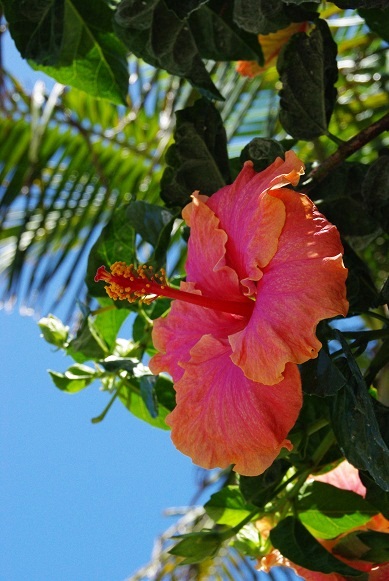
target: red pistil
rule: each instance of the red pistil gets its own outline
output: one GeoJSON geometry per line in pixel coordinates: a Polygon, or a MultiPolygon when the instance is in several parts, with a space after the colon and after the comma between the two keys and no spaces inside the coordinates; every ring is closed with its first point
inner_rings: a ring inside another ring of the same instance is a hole
{"type": "Polygon", "coordinates": [[[132,265],[127,266],[124,262],[116,262],[111,267],[111,273],[108,272],[104,266],[99,267],[96,273],[94,280],[97,282],[102,280],[108,283],[105,288],[109,296],[115,300],[127,300],[131,303],[137,300],[149,304],[159,296],[180,300],[215,310],[234,314],[242,316],[251,316],[254,304],[251,300],[241,302],[224,300],[205,296],[180,290],[167,285],[165,272],[162,268],[159,272],[154,273],[152,267],[144,265],[137,268],[132,265]]]}

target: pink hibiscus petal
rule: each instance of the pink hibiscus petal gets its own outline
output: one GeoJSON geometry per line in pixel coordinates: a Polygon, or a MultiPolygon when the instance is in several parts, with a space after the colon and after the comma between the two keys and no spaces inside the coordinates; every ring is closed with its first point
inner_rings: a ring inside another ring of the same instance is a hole
{"type": "Polygon", "coordinates": [[[345,460],[339,464],[332,470],[321,475],[313,476],[315,480],[333,485],[340,489],[352,491],[363,497],[366,495],[366,489],[360,479],[358,470],[346,460],[345,460]]]}
{"type": "Polygon", "coordinates": [[[275,255],[268,266],[263,269],[263,276],[257,286],[257,298],[253,314],[247,327],[229,338],[233,351],[232,360],[241,367],[248,378],[268,384],[274,384],[281,380],[286,362],[302,363],[316,356],[322,345],[315,335],[316,327],[319,321],[339,314],[346,315],[348,308],[345,283],[348,270],[344,268],[341,254],[343,250],[337,229],[324,218],[306,196],[284,188],[270,193],[284,202],[286,209],[286,219],[275,255]]]}
{"type": "Polygon", "coordinates": [[[183,364],[185,371],[180,380],[175,384],[176,392],[177,406],[166,419],[168,425],[172,426],[172,440],[179,450],[192,458],[193,462],[205,468],[226,467],[233,463],[235,472],[249,476],[261,474],[276,458],[283,446],[291,450],[291,443],[285,439],[296,420],[302,403],[300,375],[296,366],[289,364],[285,370],[285,380],[274,386],[267,386],[248,380],[239,368],[232,363],[230,358],[231,350],[229,345],[206,334],[191,350],[191,359],[183,364]]]}
{"type": "Polygon", "coordinates": [[[258,281],[262,277],[261,269],[267,265],[277,251],[278,240],[285,222],[285,211],[284,204],[274,196],[270,196],[266,193],[272,189],[276,189],[290,183],[294,185],[298,183],[300,175],[304,172],[304,166],[293,152],[289,151],[285,156],[285,161],[279,158],[265,170],[259,173],[254,172],[251,162],[246,162],[243,169],[234,183],[216,192],[207,203],[219,218],[221,227],[228,235],[228,240],[226,245],[228,262],[238,273],[240,279],[248,288],[248,294],[253,294],[253,287],[248,281],[258,281]]]}
{"type": "Polygon", "coordinates": [[[202,288],[202,293],[222,298],[226,297],[230,300],[242,301],[247,300],[242,296],[238,275],[231,267],[226,265],[225,255],[227,251],[225,247],[228,237],[225,231],[221,229],[219,219],[205,202],[209,199],[205,196],[199,196],[197,191],[192,195],[193,201],[185,207],[182,214],[187,224],[191,229],[188,245],[188,257],[185,268],[188,281],[195,281],[198,288],[202,288]]]}
{"type": "MultiPolygon", "coordinates": [[[[170,373],[174,381],[178,381],[184,373],[183,365],[190,360],[190,351],[204,334],[211,334],[216,337],[225,339],[233,329],[237,332],[245,326],[247,321],[242,317],[194,305],[181,301],[173,301],[171,310],[167,317],[157,319],[154,323],[152,335],[153,344],[158,351],[150,360],[149,366],[153,374],[157,374],[163,371],[170,373]]],[[[186,291],[201,294],[201,291],[195,289],[195,284],[182,282],[180,289],[186,291]]]]}

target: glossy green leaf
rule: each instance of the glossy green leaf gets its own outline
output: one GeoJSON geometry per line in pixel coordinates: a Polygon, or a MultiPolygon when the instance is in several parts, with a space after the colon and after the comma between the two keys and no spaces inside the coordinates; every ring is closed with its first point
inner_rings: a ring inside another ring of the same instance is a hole
{"type": "Polygon", "coordinates": [[[104,338],[104,335],[94,328],[93,321],[87,317],[83,321],[78,330],[76,335],[69,343],[66,350],[67,355],[73,358],[76,362],[81,363],[90,360],[98,360],[108,356],[109,350],[104,338]]]}
{"type": "MultiPolygon", "coordinates": [[[[362,192],[366,205],[373,216],[381,226],[383,230],[389,233],[389,191],[388,187],[389,175],[389,155],[381,155],[374,163],[370,165],[362,185],[362,192]]],[[[388,23],[389,21],[389,10],[388,12],[388,23]]]]}
{"type": "Polygon", "coordinates": [[[114,34],[112,28],[113,12],[104,0],[96,0],[91,3],[85,0],[64,0],[60,2],[53,0],[23,0],[16,3],[9,0],[4,0],[5,16],[10,24],[10,30],[17,46],[24,58],[28,59],[32,66],[41,70],[61,83],[73,86],[99,98],[105,98],[119,104],[125,104],[128,88],[128,68],[125,48],[114,34]]]}
{"type": "Polygon", "coordinates": [[[243,148],[240,157],[241,164],[250,159],[253,163],[255,171],[261,172],[274,162],[277,157],[284,159],[285,150],[281,143],[272,139],[258,138],[254,138],[250,143],[243,148]]]}
{"type": "Polygon", "coordinates": [[[277,63],[277,67],[282,85],[282,89],[280,93],[280,121],[285,130],[293,137],[297,139],[310,140],[327,133],[327,129],[335,103],[337,92],[334,85],[337,79],[337,45],[333,40],[327,23],[322,20],[317,20],[315,29],[309,34],[300,33],[293,36],[281,52],[277,63]]]}
{"type": "Polygon", "coordinates": [[[368,264],[360,258],[347,242],[343,241],[344,249],[344,263],[348,271],[348,277],[346,282],[347,290],[347,295],[350,305],[350,312],[362,312],[377,305],[378,301],[378,293],[371,275],[368,264]]]}
{"type": "Polygon", "coordinates": [[[96,374],[95,370],[87,366],[80,364],[75,364],[68,368],[68,369],[64,374],[49,370],[49,373],[56,387],[63,391],[70,393],[75,393],[85,388],[96,379],[96,374]]]}
{"type": "Polygon", "coordinates": [[[101,365],[105,370],[109,372],[118,374],[119,371],[127,371],[132,377],[134,368],[140,363],[136,358],[120,357],[113,355],[111,355],[103,360],[98,361],[99,365],[101,365]]]}
{"type": "Polygon", "coordinates": [[[168,167],[165,169],[161,183],[161,197],[169,206],[185,206],[190,200],[190,196],[195,190],[199,190],[202,194],[210,195],[225,185],[229,180],[229,169],[226,136],[222,120],[216,108],[209,102],[204,99],[199,99],[192,107],[176,112],[177,123],[174,134],[175,142],[167,151],[165,160],[168,167]]]}
{"type": "Polygon", "coordinates": [[[387,533],[375,531],[363,531],[358,534],[359,540],[370,548],[363,555],[363,559],[375,563],[385,563],[389,562],[389,534],[387,533]]]}
{"type": "Polygon", "coordinates": [[[158,399],[156,395],[155,388],[155,384],[157,380],[156,376],[149,375],[145,375],[140,378],[140,393],[143,400],[151,417],[154,418],[158,417],[158,399]]]}
{"type": "Polygon", "coordinates": [[[375,509],[359,495],[353,492],[339,489],[340,488],[316,481],[306,487],[303,494],[296,503],[296,508],[299,518],[312,534],[318,538],[325,539],[332,539],[356,527],[362,526],[370,520],[378,511],[375,509]]]}
{"type": "Polygon", "coordinates": [[[203,58],[218,60],[256,59],[261,57],[261,49],[256,37],[240,30],[233,22],[230,8],[215,0],[196,6],[197,10],[192,10],[193,3],[181,6],[165,0],[152,0],[144,4],[135,0],[121,0],[115,16],[115,28],[119,37],[133,53],[155,67],[160,67],[172,74],[187,78],[197,88],[210,97],[220,99],[221,95],[215,86],[202,60],[203,58]]]}
{"type": "Polygon", "coordinates": [[[105,226],[96,242],[93,246],[90,253],[88,263],[86,280],[90,294],[99,297],[106,297],[106,293],[103,284],[94,282],[94,277],[98,268],[104,264],[107,268],[117,261],[123,261],[129,264],[136,262],[135,238],[135,230],[128,223],[127,213],[126,207],[120,207],[115,213],[109,223],[105,226]]]}
{"type": "Polygon", "coordinates": [[[327,574],[334,573],[338,573],[345,576],[356,577],[360,576],[361,572],[349,566],[337,559],[320,544],[297,519],[289,516],[279,522],[277,526],[270,532],[270,538],[274,547],[278,549],[282,555],[294,563],[307,569],[316,571],[327,574]]]}
{"type": "Polygon", "coordinates": [[[324,349],[321,349],[316,359],[308,361],[300,367],[304,393],[312,395],[316,395],[320,397],[325,397],[333,395],[346,384],[346,379],[333,362],[331,358],[324,349]]]}
{"type": "Polygon", "coordinates": [[[254,477],[242,476],[240,478],[240,489],[245,500],[249,503],[261,508],[267,504],[273,497],[276,490],[280,484],[291,464],[282,458],[274,461],[272,465],[262,474],[254,477]]]}
{"type": "Polygon", "coordinates": [[[115,15],[115,29],[117,34],[130,51],[153,66],[162,68],[172,74],[186,77],[192,83],[214,98],[222,98],[211,79],[199,54],[195,40],[186,20],[181,20],[175,13],[171,11],[163,0],[152,0],[144,5],[136,0],[121,0],[115,15]]]}
{"type": "Polygon", "coordinates": [[[129,204],[126,209],[126,216],[128,221],[128,225],[134,229],[142,238],[154,247],[157,246],[161,232],[167,225],[171,223],[175,216],[172,212],[165,208],[152,204],[139,200],[141,201],[135,201],[129,204]]]}
{"type": "Polygon", "coordinates": [[[166,430],[170,429],[166,424],[164,420],[170,410],[168,410],[162,405],[158,405],[158,416],[154,415],[155,407],[152,416],[141,394],[140,385],[140,380],[132,377],[131,380],[124,381],[117,386],[118,398],[122,403],[133,415],[155,427],[166,430]]]}
{"type": "Polygon", "coordinates": [[[169,553],[173,555],[184,557],[184,559],[181,563],[181,565],[199,563],[214,556],[220,548],[224,538],[217,532],[203,530],[205,531],[189,533],[185,535],[181,535],[181,540],[173,548],[169,550],[169,553]]]}
{"type": "Polygon", "coordinates": [[[112,302],[108,299],[100,299],[99,301],[101,305],[101,311],[96,314],[93,319],[93,327],[100,335],[104,340],[104,342],[107,346],[109,351],[113,350],[120,329],[128,315],[128,311],[123,309],[112,308],[112,302]]]}
{"type": "Polygon", "coordinates": [[[234,3],[234,19],[237,24],[246,31],[256,34],[266,34],[277,31],[288,26],[291,21],[287,13],[286,7],[282,0],[273,0],[271,3],[266,0],[236,0],[234,3]]]}
{"type": "Polygon", "coordinates": [[[375,412],[372,399],[368,392],[366,384],[347,344],[341,333],[336,330],[336,337],[341,343],[345,356],[340,362],[342,371],[347,381],[346,385],[336,393],[330,401],[330,413],[333,430],[342,451],[348,460],[358,469],[368,471],[380,487],[385,491],[389,491],[389,448],[382,435],[375,412]]]}
{"type": "Polygon", "coordinates": [[[388,5],[382,2],[382,9],[377,8],[372,10],[372,4],[369,2],[365,9],[360,9],[359,12],[360,16],[365,19],[366,24],[371,30],[377,34],[383,39],[389,42],[389,9],[388,5]]]}
{"type": "Polygon", "coordinates": [[[382,490],[382,488],[377,485],[373,478],[366,472],[360,471],[360,477],[363,484],[366,488],[366,499],[370,504],[378,509],[383,515],[383,516],[389,520],[389,492],[382,490]]]}
{"type": "Polygon", "coordinates": [[[217,524],[230,526],[233,527],[237,525],[251,513],[256,508],[252,505],[247,503],[238,486],[231,486],[233,485],[222,488],[219,492],[213,494],[208,502],[204,506],[207,513],[217,524]]]}
{"type": "Polygon", "coordinates": [[[173,11],[177,16],[179,18],[182,20],[188,17],[193,11],[198,9],[200,6],[209,2],[209,0],[166,0],[166,3],[169,9],[173,11]]]}

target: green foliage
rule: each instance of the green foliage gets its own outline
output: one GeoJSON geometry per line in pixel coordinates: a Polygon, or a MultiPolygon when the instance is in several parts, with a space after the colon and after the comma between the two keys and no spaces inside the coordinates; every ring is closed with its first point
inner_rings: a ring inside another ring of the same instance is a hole
{"type": "Polygon", "coordinates": [[[293,36],[280,55],[277,67],[283,87],[280,93],[280,121],[286,131],[296,139],[312,140],[327,133],[327,128],[334,108],[337,92],[334,86],[338,77],[336,58],[337,46],[333,39],[327,23],[322,20],[316,20],[315,28],[310,34],[300,33],[293,36]]]}
{"type": "Polygon", "coordinates": [[[364,530],[377,512],[389,519],[389,439],[388,404],[389,322],[387,315],[389,258],[388,115],[389,98],[387,69],[388,9],[385,0],[339,0],[332,2],[293,0],[237,0],[228,4],[219,0],[101,0],[0,1],[18,49],[31,65],[71,88],[55,84],[48,94],[40,83],[29,94],[11,74],[0,71],[0,220],[0,266],[3,302],[18,302],[45,309],[48,296],[54,311],[67,300],[71,325],[50,314],[38,322],[44,339],[74,360],[65,372],[49,371],[56,388],[71,394],[97,384],[109,402],[93,422],[102,421],[116,399],[135,416],[160,429],[169,429],[164,419],[175,407],[175,392],[170,377],[152,375],[146,363],[156,351],[152,339],[153,322],[170,310],[169,298],[142,305],[108,299],[103,284],[93,281],[98,267],[120,261],[167,269],[170,281],[177,284],[185,278],[187,231],[182,226],[180,212],[196,189],[209,196],[233,180],[248,159],[259,172],[292,147],[307,166],[297,190],[309,195],[342,236],[350,309],[348,319],[322,322],[316,332],[323,345],[318,357],[300,366],[304,395],[303,409],[288,438],[292,443],[261,476],[249,477],[222,472],[219,489],[200,511],[180,525],[176,544],[164,543],[152,566],[160,576],[178,574],[227,579],[251,570],[244,556],[260,560],[276,548],[295,564],[315,571],[365,579],[364,575],[335,557],[381,563],[388,561],[387,533],[364,530]],[[307,21],[307,31],[294,34],[283,46],[273,47],[278,62],[251,80],[236,74],[234,60],[246,60],[264,65],[267,34],[307,21]],[[329,471],[345,458],[359,469],[367,497],[311,480],[311,475],[329,471]],[[333,553],[322,548],[321,539],[334,539],[333,553]]]}
{"type": "Polygon", "coordinates": [[[308,530],[318,538],[325,539],[332,539],[354,528],[360,527],[366,524],[378,511],[372,507],[359,495],[351,491],[343,490],[331,485],[317,481],[307,485],[302,495],[298,500],[295,506],[298,512],[299,518],[308,530]]]}
{"type": "Polygon", "coordinates": [[[167,166],[161,179],[161,197],[168,206],[185,206],[190,200],[190,196],[195,190],[199,190],[202,194],[210,195],[228,182],[230,178],[225,130],[219,113],[212,104],[204,99],[198,99],[194,106],[176,112],[176,126],[174,134],[175,143],[167,150],[165,159],[167,166]]]}
{"type": "Polygon", "coordinates": [[[234,527],[246,519],[255,508],[254,506],[247,503],[246,502],[238,486],[229,486],[224,488],[220,491],[212,495],[209,501],[204,506],[207,513],[217,524],[234,527]]]}
{"type": "Polygon", "coordinates": [[[290,516],[281,521],[271,532],[271,540],[273,544],[282,554],[293,562],[303,567],[327,574],[332,573],[338,573],[341,575],[363,579],[361,572],[345,564],[334,557],[323,547],[317,541],[298,520],[290,516]]]}
{"type": "Polygon", "coordinates": [[[119,104],[124,104],[126,100],[128,81],[126,54],[125,48],[113,33],[112,23],[113,11],[104,0],[97,0],[92,3],[84,0],[65,0],[58,2],[54,0],[34,1],[26,0],[16,3],[11,0],[4,0],[5,14],[18,49],[31,65],[51,76],[61,83],[76,87],[96,97],[108,99],[119,104]]]}

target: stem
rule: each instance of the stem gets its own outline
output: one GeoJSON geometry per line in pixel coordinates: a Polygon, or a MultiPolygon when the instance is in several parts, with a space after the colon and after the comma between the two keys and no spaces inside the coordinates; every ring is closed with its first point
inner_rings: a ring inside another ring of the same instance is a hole
{"type": "Polygon", "coordinates": [[[386,115],[371,125],[367,127],[351,139],[341,144],[336,152],[327,158],[319,167],[314,169],[309,175],[309,179],[305,182],[304,193],[308,193],[332,171],[336,167],[342,163],[347,158],[385,131],[389,129],[389,112],[386,115]]]}
{"type": "Polygon", "coordinates": [[[389,328],[384,329],[365,331],[347,331],[341,332],[345,338],[354,338],[357,340],[367,342],[375,340],[384,338],[389,336],[389,328]]]}
{"type": "Polygon", "coordinates": [[[95,424],[100,422],[103,421],[106,415],[118,396],[120,391],[120,387],[118,390],[116,390],[111,399],[103,411],[100,415],[91,419],[91,422],[95,424]]]}

